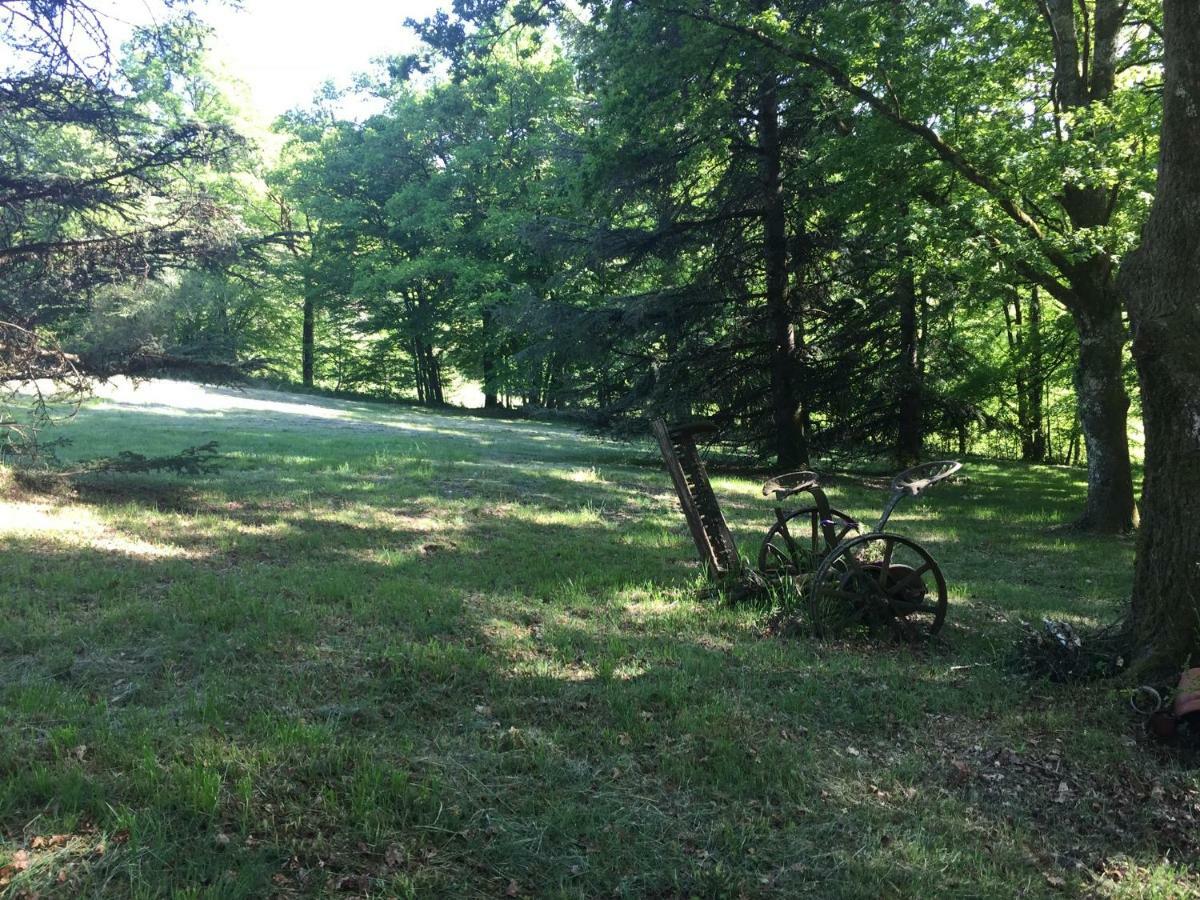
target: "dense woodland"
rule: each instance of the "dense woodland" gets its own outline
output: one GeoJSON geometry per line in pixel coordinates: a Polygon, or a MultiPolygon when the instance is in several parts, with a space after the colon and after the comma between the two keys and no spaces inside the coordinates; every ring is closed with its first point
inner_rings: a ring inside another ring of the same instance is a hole
{"type": "Polygon", "coordinates": [[[1197,483],[1196,349],[1178,345],[1197,316],[1196,173],[1200,12],[1189,0],[950,0],[903,2],[465,2],[431,20],[413,23],[426,49],[370,67],[347,92],[331,89],[257,136],[207,62],[213,36],[186,6],[118,49],[108,46],[103,19],[81,0],[2,0],[0,13],[13,64],[0,81],[0,303],[7,378],[189,369],[207,378],[249,371],[323,388],[444,405],[460,383],[480,384],[488,406],[566,417],[615,433],[642,433],[648,415],[715,417],[731,446],[784,468],[842,452],[912,461],[931,455],[977,453],[1089,467],[1089,494],[1079,525],[1105,533],[1137,526],[1133,464],[1147,439],[1141,577],[1155,608],[1133,621],[1148,642],[1169,631],[1172,657],[1196,645],[1195,523],[1178,497],[1197,483]],[[338,114],[349,107],[378,110],[365,118],[338,114]],[[1175,562],[1148,567],[1152,552],[1175,562]]]}

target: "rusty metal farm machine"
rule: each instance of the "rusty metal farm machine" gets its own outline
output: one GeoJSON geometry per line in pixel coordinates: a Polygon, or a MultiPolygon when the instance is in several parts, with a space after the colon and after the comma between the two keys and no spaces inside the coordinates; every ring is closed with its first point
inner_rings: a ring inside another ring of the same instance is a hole
{"type": "Polygon", "coordinates": [[[913,539],[885,529],[893,510],[905,499],[914,498],[955,474],[962,464],[952,459],[927,463],[903,471],[892,479],[890,495],[877,521],[868,526],[830,504],[817,474],[806,470],[773,477],[763,485],[762,494],[773,499],[775,519],[760,543],[756,569],[743,563],[714,493],[696,443],[697,437],[714,435],[717,428],[705,420],[669,426],[658,418],[651,423],[699,554],[711,578],[719,584],[777,585],[795,591],[807,611],[815,636],[830,637],[859,631],[891,633],[907,641],[934,635],[943,627],[947,610],[947,589],[943,571],[928,551],[913,539]]]}

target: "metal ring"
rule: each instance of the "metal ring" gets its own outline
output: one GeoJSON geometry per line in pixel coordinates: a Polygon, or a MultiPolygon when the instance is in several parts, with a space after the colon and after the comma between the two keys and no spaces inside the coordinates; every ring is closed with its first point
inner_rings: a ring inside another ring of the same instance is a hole
{"type": "Polygon", "coordinates": [[[1158,691],[1152,687],[1144,685],[1135,689],[1130,699],[1130,706],[1135,713],[1144,716],[1149,716],[1161,710],[1163,706],[1163,700],[1158,691]],[[1153,708],[1147,708],[1138,700],[1143,697],[1148,698],[1153,708]]]}

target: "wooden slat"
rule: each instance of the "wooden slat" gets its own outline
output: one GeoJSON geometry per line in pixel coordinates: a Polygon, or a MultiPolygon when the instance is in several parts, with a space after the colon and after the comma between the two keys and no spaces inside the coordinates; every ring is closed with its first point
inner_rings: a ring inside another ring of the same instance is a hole
{"type": "Polygon", "coordinates": [[[709,481],[705,467],[693,440],[690,435],[686,443],[681,442],[681,467],[693,476],[694,490],[693,497],[710,540],[713,554],[724,573],[739,568],[736,547],[709,481]]]}
{"type": "Polygon", "coordinates": [[[701,559],[712,577],[720,578],[741,568],[736,548],[708,479],[707,474],[691,434],[686,432],[671,432],[662,419],[654,419],[652,426],[687,522],[701,559]]]}

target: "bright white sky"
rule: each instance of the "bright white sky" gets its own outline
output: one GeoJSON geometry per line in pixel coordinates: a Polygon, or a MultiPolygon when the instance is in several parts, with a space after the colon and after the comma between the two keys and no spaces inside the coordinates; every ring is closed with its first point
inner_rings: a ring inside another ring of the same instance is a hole
{"type": "Polygon", "coordinates": [[[248,84],[256,110],[272,118],[291,108],[306,104],[324,81],[331,80],[345,86],[354,74],[369,69],[372,58],[411,51],[417,47],[416,37],[402,25],[406,18],[422,19],[435,13],[440,0],[245,0],[241,10],[212,0],[201,13],[215,27],[214,50],[228,65],[231,73],[248,84]]]}
{"type": "MultiPolygon", "coordinates": [[[[213,50],[232,75],[247,84],[254,110],[268,122],[291,108],[307,105],[318,88],[328,79],[345,87],[354,74],[370,69],[372,58],[413,51],[418,45],[414,35],[402,25],[406,18],[425,19],[450,0],[243,0],[240,10],[221,0],[209,0],[194,7],[216,29],[213,50]]],[[[106,0],[95,5],[123,24],[143,24],[160,10],[155,0],[106,0]]],[[[119,23],[112,28],[112,36],[120,41],[124,28],[119,23]]]]}

